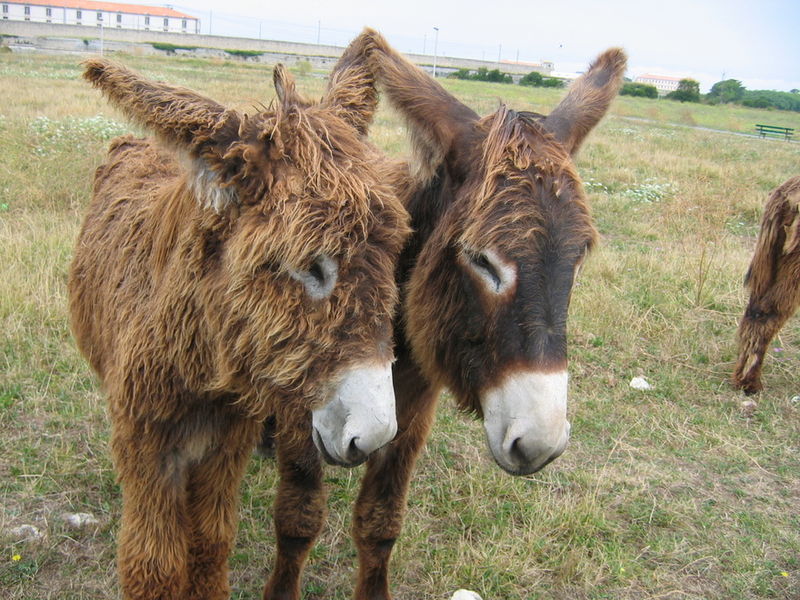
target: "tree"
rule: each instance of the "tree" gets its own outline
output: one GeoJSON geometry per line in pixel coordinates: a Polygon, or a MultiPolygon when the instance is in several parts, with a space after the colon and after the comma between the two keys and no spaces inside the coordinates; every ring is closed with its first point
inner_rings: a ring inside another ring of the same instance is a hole
{"type": "Polygon", "coordinates": [[[711,100],[721,103],[739,102],[744,97],[745,89],[740,81],[733,79],[728,79],[715,83],[712,87],[707,96],[711,100]]]}
{"type": "Polygon", "coordinates": [[[532,71],[520,79],[519,85],[526,86],[530,86],[537,87],[541,86],[543,77],[540,73],[536,71],[532,71]]]}
{"type": "Polygon", "coordinates": [[[700,102],[699,82],[687,78],[680,80],[677,90],[666,95],[666,98],[676,100],[683,102],[700,102]]]}

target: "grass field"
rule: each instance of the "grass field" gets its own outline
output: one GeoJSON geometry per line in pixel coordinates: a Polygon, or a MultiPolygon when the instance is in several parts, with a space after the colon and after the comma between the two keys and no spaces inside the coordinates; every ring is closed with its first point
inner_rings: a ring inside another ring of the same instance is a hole
{"type": "MultiPolygon", "coordinates": [[[[621,97],[584,147],[578,161],[603,241],[586,265],[574,296],[570,322],[572,444],[563,457],[535,476],[511,479],[489,459],[480,424],[455,412],[447,397],[413,482],[404,535],[398,542],[392,567],[393,589],[398,600],[443,600],[461,586],[476,590],[487,600],[538,599],[799,599],[800,587],[800,316],[789,322],[768,353],[763,392],[749,409],[727,384],[735,356],[734,332],[746,299],[741,284],[768,191],[799,171],[800,144],[685,127],[699,126],[747,134],[757,122],[800,128],[800,114],[621,97]],[[633,376],[645,376],[654,389],[640,392],[627,385],[633,376]]],[[[112,598],[118,594],[114,570],[114,542],[121,502],[108,452],[109,427],[96,383],[74,346],[67,326],[65,278],[92,175],[111,137],[130,128],[80,77],[76,58],[0,53],[0,597],[11,600],[112,598]],[[99,522],[76,530],[65,522],[64,513],[91,512],[99,522]],[[43,533],[39,540],[23,542],[9,532],[28,523],[43,533]]],[[[361,470],[330,470],[329,522],[311,557],[304,580],[305,598],[342,600],[351,596],[356,552],[349,538],[350,513],[361,470]]],[[[243,486],[240,531],[231,561],[234,598],[258,598],[273,557],[271,509],[276,481],[273,464],[253,460],[243,486]]],[[[238,62],[122,57],[123,61],[150,76],[191,87],[245,111],[272,98],[270,71],[238,62]]],[[[452,93],[485,115],[502,99],[516,109],[549,111],[563,92],[445,80],[452,93]]],[[[405,151],[404,130],[395,115],[381,111],[371,133],[377,144],[393,155],[405,151]]],[[[312,75],[299,78],[298,88],[312,97],[321,95],[325,80],[312,75]]]]}

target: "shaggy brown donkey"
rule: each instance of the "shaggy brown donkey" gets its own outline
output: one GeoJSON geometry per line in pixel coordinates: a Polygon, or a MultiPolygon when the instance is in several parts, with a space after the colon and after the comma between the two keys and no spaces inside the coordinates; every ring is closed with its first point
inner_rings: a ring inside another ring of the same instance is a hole
{"type": "Polygon", "coordinates": [[[413,140],[414,162],[394,184],[412,216],[413,234],[401,257],[398,278],[402,296],[402,316],[395,324],[396,361],[393,370],[398,412],[398,436],[369,460],[354,514],[354,534],[361,563],[355,596],[358,600],[388,600],[387,568],[391,550],[400,532],[409,480],[417,457],[429,433],[439,393],[445,386],[453,392],[460,407],[482,417],[492,455],[500,467],[516,475],[538,471],[564,451],[571,430],[567,418],[566,319],[572,286],[581,263],[597,237],[572,157],[618,93],[626,62],[624,53],[616,48],[603,53],[548,117],[502,108],[483,119],[389,47],[380,35],[369,29],[352,43],[348,52],[359,54],[374,74],[387,99],[407,119],[413,140]]]}
{"type": "Polygon", "coordinates": [[[281,480],[274,512],[277,541],[276,564],[264,598],[298,599],[296,570],[322,526],[325,510],[320,453],[334,464],[355,465],[393,438],[396,430],[395,405],[391,382],[392,318],[397,298],[394,270],[408,231],[408,217],[391,186],[387,163],[364,138],[378,100],[371,75],[362,67],[341,62],[321,103],[308,103],[295,92],[292,79],[281,66],[274,70],[277,106],[254,115],[241,114],[189,90],[150,81],[105,60],[89,60],[83,75],[132,120],[156,134],[161,143],[127,136],[113,141],[107,162],[96,171],[93,197],[77,244],[69,278],[71,322],[79,347],[103,381],[113,428],[111,447],[123,492],[122,520],[118,543],[118,567],[123,595],[127,599],[219,599],[229,597],[227,559],[235,532],[239,484],[266,415],[274,415],[281,480]]]}
{"type": "Polygon", "coordinates": [[[754,394],[762,389],[761,374],[764,356],[769,343],[800,305],[800,177],[793,177],[774,190],[766,205],[754,254],[744,282],[750,290],[750,298],[738,329],[739,354],[733,377],[733,384],[748,394],[754,394]]]}

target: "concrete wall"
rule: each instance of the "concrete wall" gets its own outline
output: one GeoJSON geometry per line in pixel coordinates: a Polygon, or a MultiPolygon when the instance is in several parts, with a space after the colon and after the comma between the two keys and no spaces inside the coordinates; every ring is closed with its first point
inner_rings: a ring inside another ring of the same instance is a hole
{"type": "MultiPolygon", "coordinates": [[[[198,47],[197,55],[224,54],[223,50],[242,50],[268,53],[266,60],[272,63],[275,57],[290,64],[294,61],[307,58],[316,66],[332,65],[341,54],[343,47],[279,41],[154,31],[140,31],[103,27],[104,48],[110,51],[130,51],[130,46],[155,42],[198,47]]],[[[98,27],[5,20],[0,20],[0,34],[7,36],[4,43],[14,49],[26,47],[48,51],[82,51],[97,52],[100,32],[98,27]]],[[[477,69],[483,67],[490,69],[500,68],[503,72],[520,75],[536,69],[546,75],[551,71],[544,67],[539,69],[530,66],[439,56],[437,60],[437,74],[444,75],[460,68],[477,69]]],[[[405,54],[409,60],[430,70],[433,60],[432,55],[405,54]]]]}

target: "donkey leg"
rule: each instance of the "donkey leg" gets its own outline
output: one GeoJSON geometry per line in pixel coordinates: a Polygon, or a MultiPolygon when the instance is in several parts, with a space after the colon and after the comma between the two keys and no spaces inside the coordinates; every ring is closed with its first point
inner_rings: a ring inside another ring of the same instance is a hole
{"type": "Polygon", "coordinates": [[[229,597],[228,560],[237,526],[239,490],[246,466],[260,429],[260,424],[253,420],[240,419],[233,422],[215,448],[198,464],[190,468],[187,497],[188,511],[191,529],[188,570],[189,574],[187,600],[221,600],[229,597]]]}
{"type": "Polygon", "coordinates": [[[138,430],[124,436],[115,434],[111,444],[123,492],[123,506],[121,524],[118,540],[117,563],[123,598],[127,600],[182,600],[186,590],[188,544],[185,489],[185,472],[160,450],[162,444],[138,430]]]}
{"type": "Polygon", "coordinates": [[[739,349],[737,363],[734,370],[733,381],[734,386],[749,395],[757,393],[762,390],[761,374],[764,357],[770,343],[794,312],[800,302],[800,286],[793,297],[784,297],[781,303],[765,302],[755,303],[752,299],[740,323],[738,331],[739,349]],[[762,304],[767,309],[761,309],[762,304]]]}
{"type": "Polygon", "coordinates": [[[401,530],[409,483],[418,456],[427,438],[434,419],[439,390],[424,386],[422,378],[412,366],[403,367],[398,360],[395,366],[394,382],[397,406],[398,434],[390,444],[375,454],[368,462],[354,511],[353,533],[359,556],[358,579],[354,596],[356,600],[391,600],[388,585],[388,564],[393,546],[401,530]]]}
{"type": "Polygon", "coordinates": [[[280,482],[274,509],[274,523],[277,542],[275,565],[271,576],[265,587],[263,596],[264,600],[300,600],[300,579],[306,558],[323,525],[326,514],[326,495],[323,485],[321,460],[311,438],[310,419],[300,432],[281,432],[277,438],[277,454],[280,482]]]}

